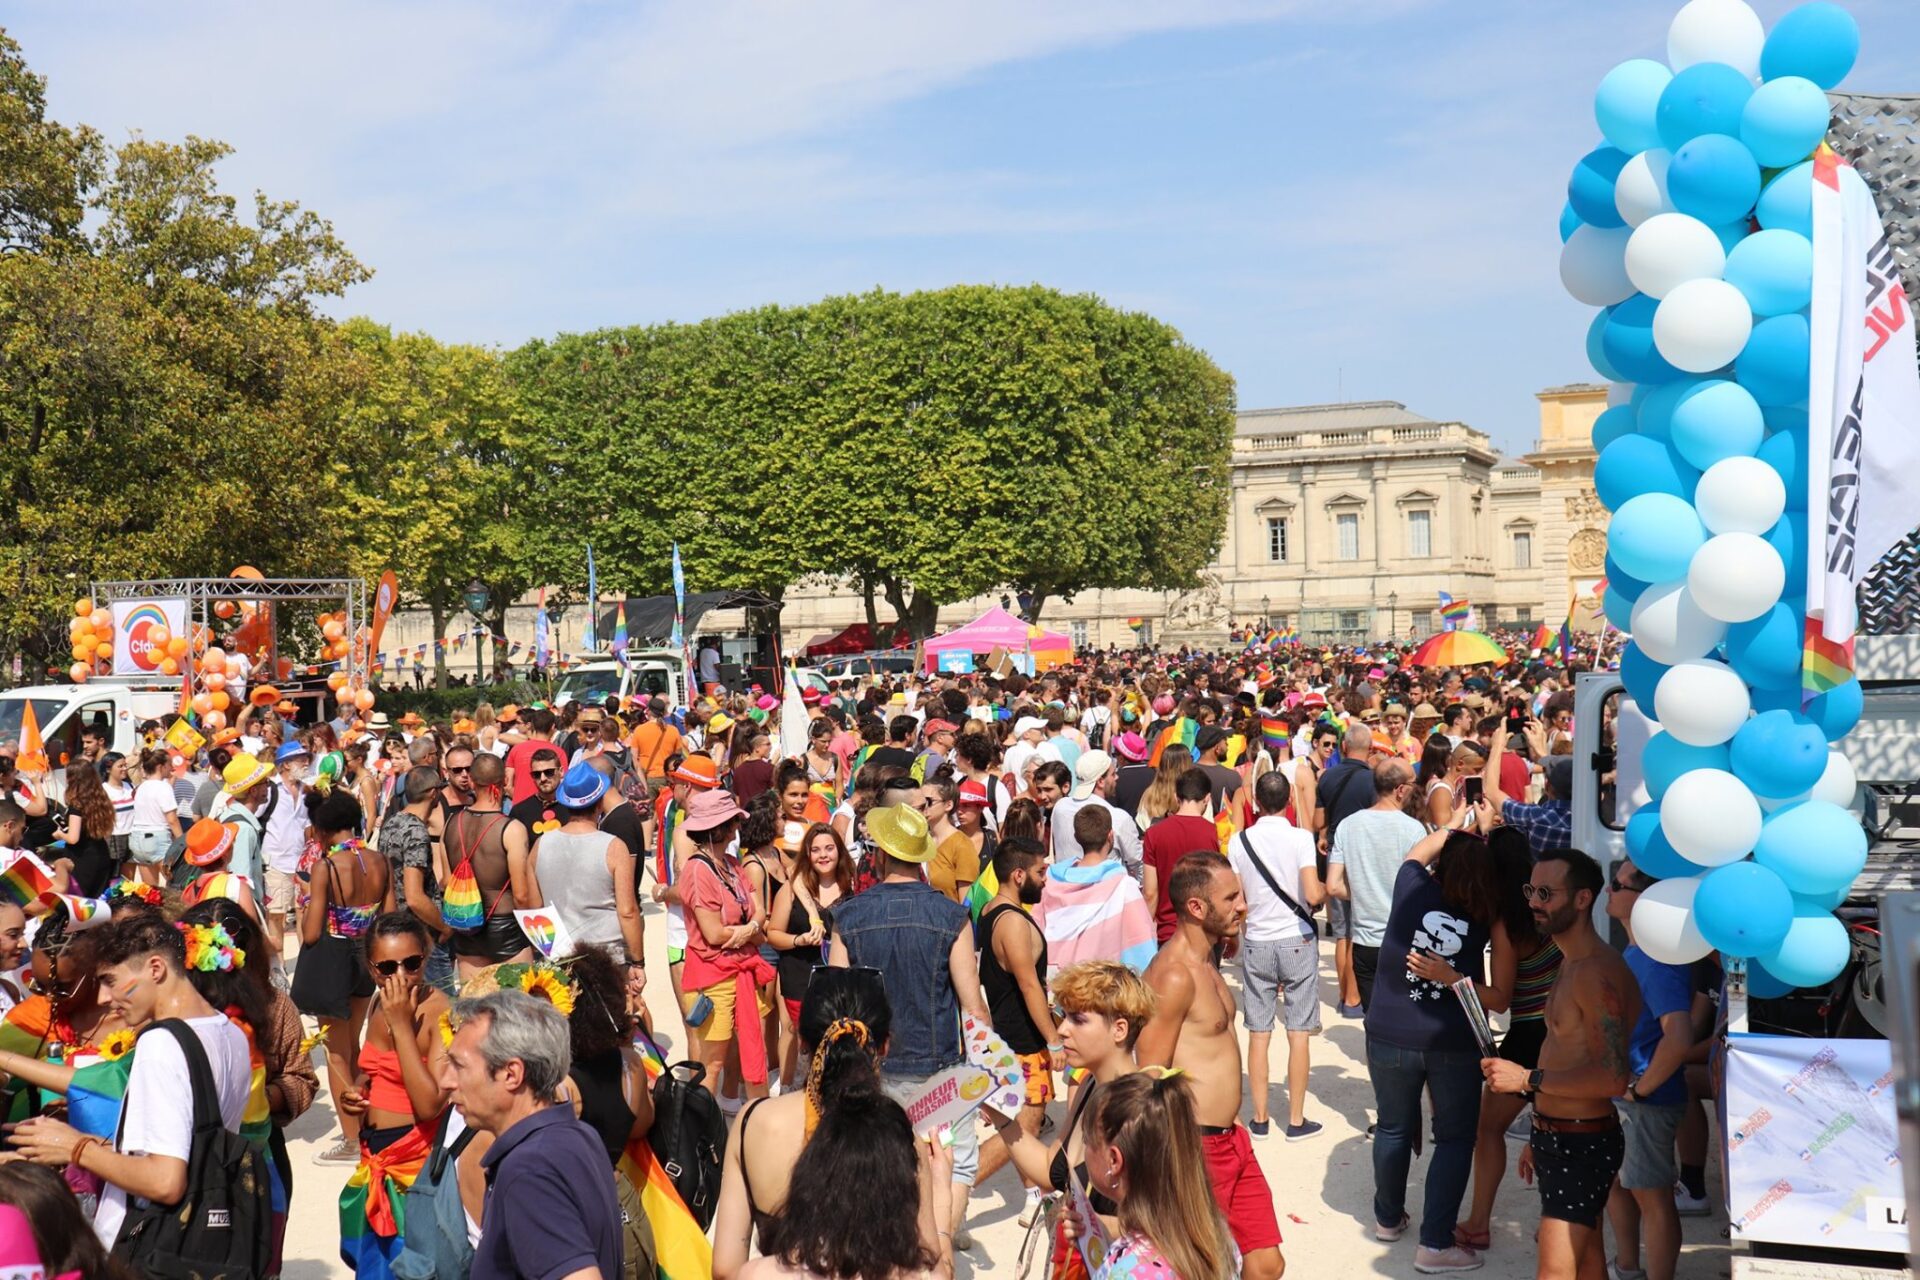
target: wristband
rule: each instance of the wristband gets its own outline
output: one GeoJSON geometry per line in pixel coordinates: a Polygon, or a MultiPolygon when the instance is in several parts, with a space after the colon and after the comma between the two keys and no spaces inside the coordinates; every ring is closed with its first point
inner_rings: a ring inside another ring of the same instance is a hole
{"type": "Polygon", "coordinates": [[[1064,1044],[1048,1044],[1046,1047],[1049,1053],[1064,1052],[1064,1044]]]}

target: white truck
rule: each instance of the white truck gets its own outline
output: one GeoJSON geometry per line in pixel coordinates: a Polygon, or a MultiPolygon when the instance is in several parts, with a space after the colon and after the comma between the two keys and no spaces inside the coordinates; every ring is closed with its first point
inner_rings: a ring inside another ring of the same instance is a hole
{"type": "Polygon", "coordinates": [[[131,677],[99,676],[84,683],[25,687],[0,691],[0,739],[19,745],[29,706],[42,737],[50,765],[56,772],[78,753],[81,730],[87,726],[101,727],[107,732],[109,750],[131,755],[139,746],[138,726],[148,719],[170,723],[181,702],[179,679],[156,680],[131,677]]]}
{"type": "Polygon", "coordinates": [[[684,655],[679,650],[664,648],[629,649],[624,665],[605,651],[584,659],[570,668],[559,680],[554,700],[558,705],[577,700],[600,702],[609,696],[618,696],[623,702],[630,696],[663,696],[671,707],[687,707],[687,669],[684,655]]]}

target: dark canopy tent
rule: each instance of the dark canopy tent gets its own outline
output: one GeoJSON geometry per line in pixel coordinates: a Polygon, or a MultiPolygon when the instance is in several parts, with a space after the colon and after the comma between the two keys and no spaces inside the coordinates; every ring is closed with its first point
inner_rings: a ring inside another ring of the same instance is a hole
{"type": "MultiPolygon", "coordinates": [[[[637,647],[667,644],[671,636],[675,610],[673,594],[626,599],[625,609],[629,646],[637,647]]],[[[751,590],[721,590],[689,593],[685,598],[684,626],[689,641],[698,633],[701,619],[710,611],[732,609],[778,609],[778,603],[762,592],[751,590]]],[[[615,631],[616,607],[603,607],[596,629],[596,641],[600,647],[610,646],[615,631]]]]}

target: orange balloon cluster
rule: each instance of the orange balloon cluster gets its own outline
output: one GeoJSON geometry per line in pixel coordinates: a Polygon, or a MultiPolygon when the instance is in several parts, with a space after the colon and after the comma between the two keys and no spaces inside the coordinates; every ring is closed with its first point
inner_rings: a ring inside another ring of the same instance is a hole
{"type": "Polygon", "coordinates": [[[75,602],[69,629],[73,662],[68,672],[74,683],[84,682],[93,674],[110,670],[113,649],[110,612],[98,608],[92,599],[80,599],[75,602]]]}
{"type": "Polygon", "coordinates": [[[352,649],[352,638],[348,635],[346,611],[333,613],[320,613],[315,620],[321,631],[322,643],[320,656],[322,660],[337,661],[347,658],[352,649]]]}

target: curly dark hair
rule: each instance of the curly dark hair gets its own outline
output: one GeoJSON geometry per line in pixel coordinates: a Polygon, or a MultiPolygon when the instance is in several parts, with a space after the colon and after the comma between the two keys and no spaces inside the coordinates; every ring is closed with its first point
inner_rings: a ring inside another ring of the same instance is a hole
{"type": "Polygon", "coordinates": [[[761,850],[773,845],[781,829],[782,808],[778,790],[767,790],[757,795],[747,804],[747,816],[743,821],[739,832],[740,848],[747,851],[761,850]]]}
{"type": "Polygon", "coordinates": [[[324,795],[314,792],[306,797],[309,824],[317,831],[333,833],[358,831],[364,814],[358,801],[346,788],[334,788],[324,795]]]}
{"type": "Polygon", "coordinates": [[[569,1022],[572,1058],[575,1063],[596,1059],[632,1040],[632,1020],[626,1005],[626,977],[624,969],[607,949],[593,945],[578,946],[568,965],[568,977],[579,988],[569,1022]]]}

